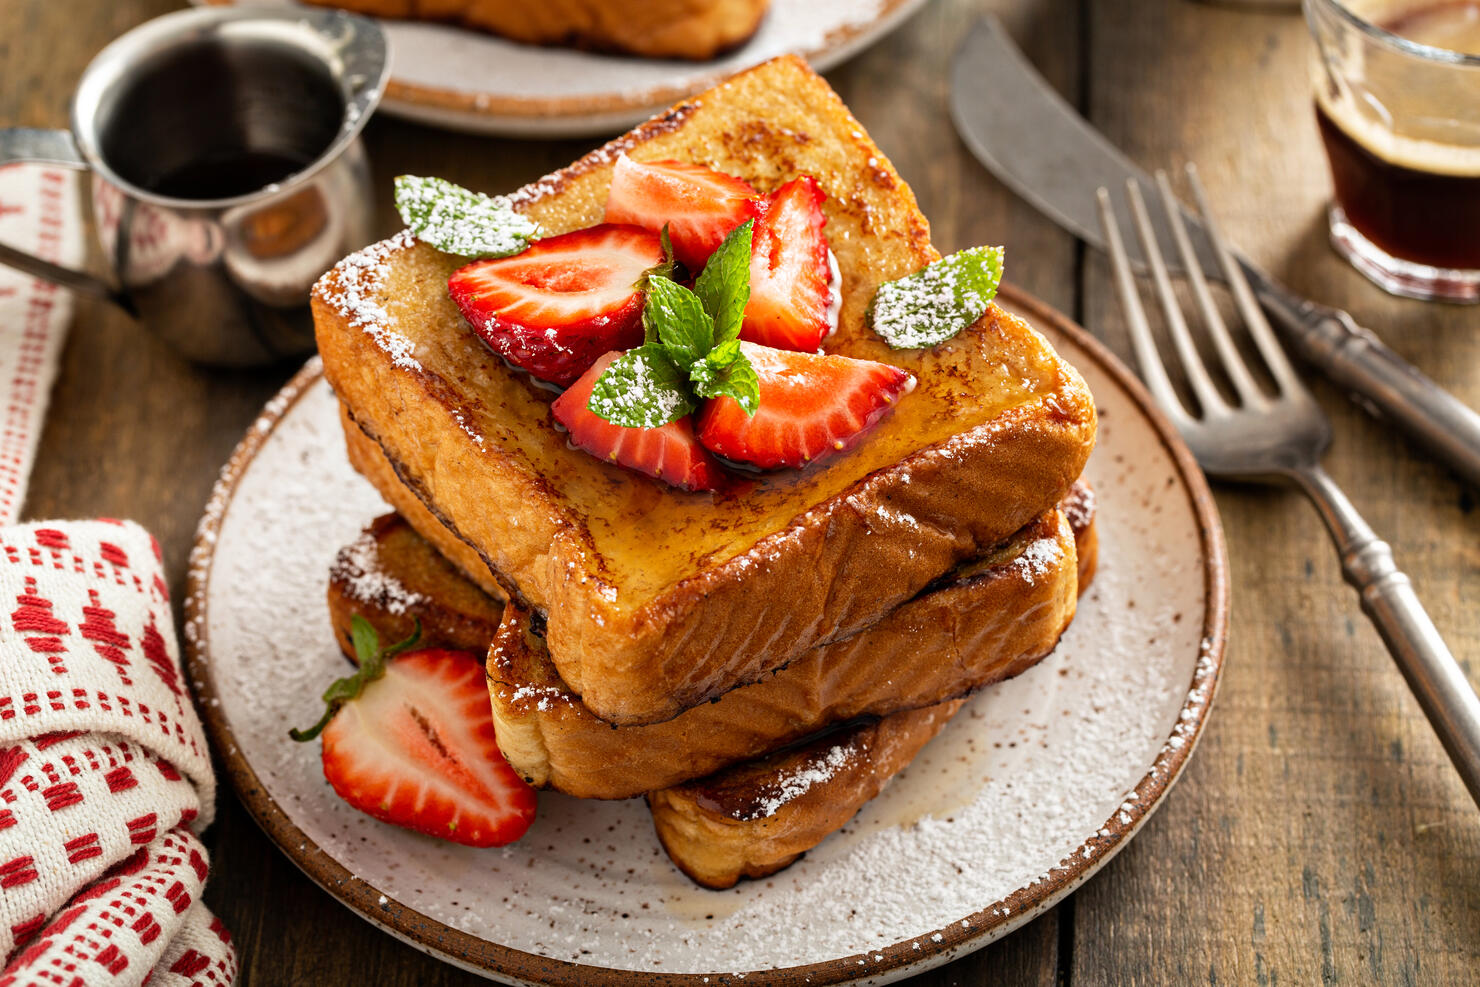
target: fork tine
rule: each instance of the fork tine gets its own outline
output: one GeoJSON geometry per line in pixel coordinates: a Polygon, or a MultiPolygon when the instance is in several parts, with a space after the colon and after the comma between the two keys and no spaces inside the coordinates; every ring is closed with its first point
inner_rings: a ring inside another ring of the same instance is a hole
{"type": "Polygon", "coordinates": [[[1109,256],[1142,378],[1158,403],[1179,430],[1191,421],[1166,372],[1140,300],[1136,283],[1107,188],[1101,187],[1097,192],[1101,223],[1107,242],[1109,256]]]}
{"type": "Polygon", "coordinates": [[[1238,308],[1261,355],[1283,393],[1306,392],[1306,388],[1295,372],[1253,294],[1241,266],[1234,258],[1211,211],[1195,165],[1189,162],[1186,167],[1186,173],[1195,198],[1208,239],[1219,261],[1238,308]]]}
{"type": "Polygon", "coordinates": [[[1189,382],[1201,405],[1204,418],[1219,415],[1231,410],[1216,388],[1197,350],[1169,277],[1165,261],[1147,210],[1138,180],[1128,179],[1126,190],[1144,254],[1151,269],[1153,279],[1168,325],[1170,335],[1189,382]]]}
{"type": "Polygon", "coordinates": [[[1181,208],[1174,195],[1166,171],[1157,170],[1156,179],[1162,204],[1181,257],[1206,330],[1210,334],[1224,369],[1243,403],[1248,406],[1262,407],[1269,401],[1252,378],[1213,299],[1206,277],[1191,243],[1182,215],[1181,208]]]}

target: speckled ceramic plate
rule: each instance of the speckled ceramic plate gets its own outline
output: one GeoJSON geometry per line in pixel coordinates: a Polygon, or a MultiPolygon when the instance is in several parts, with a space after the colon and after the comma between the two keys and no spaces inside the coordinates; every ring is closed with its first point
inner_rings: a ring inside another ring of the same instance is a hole
{"type": "Polygon", "coordinates": [[[1100,410],[1100,438],[1087,471],[1099,494],[1099,571],[1059,649],[1028,673],[978,694],[877,800],[793,867],[720,893],[694,887],[666,860],[642,800],[595,803],[543,792],[534,829],[511,848],[481,851],[436,841],[377,822],[338,801],[321,776],[317,747],[291,743],[286,730],[317,719],[321,687],[344,671],[324,603],[327,570],[336,552],[385,506],[346,463],[334,398],[313,361],[269,404],[228,463],[199,529],[187,604],[188,657],[206,724],[240,798],[273,840],[316,882],[385,931],[458,965],[505,981],[591,985],[666,982],[772,984],[882,983],[920,971],[992,942],[1051,906],[1105,863],[1146,820],[1183,768],[1205,722],[1221,665],[1227,618],[1226,561],[1213,501],[1191,457],[1122,365],[1086,334],[1032,299],[1005,287],[1002,300],[1028,316],[1085,375],[1100,410]]]}
{"type": "MultiPolygon", "coordinates": [[[[700,62],[638,58],[520,44],[479,32],[439,24],[392,20],[381,21],[391,42],[391,79],[380,107],[386,112],[428,124],[477,133],[544,138],[606,135],[623,131],[652,114],[743,69],[780,54],[800,53],[820,72],[843,62],[898,26],[927,0],[773,0],[756,34],[744,44],[717,59],[700,62]]],[[[246,0],[191,0],[198,4],[226,4],[246,0]]],[[[250,0],[257,3],[289,0],[250,0]]]]}

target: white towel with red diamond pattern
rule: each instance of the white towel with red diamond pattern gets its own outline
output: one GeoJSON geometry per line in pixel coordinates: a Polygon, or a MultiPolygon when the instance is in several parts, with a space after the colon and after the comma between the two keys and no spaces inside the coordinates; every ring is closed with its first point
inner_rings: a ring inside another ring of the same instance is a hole
{"type": "MultiPolygon", "coordinates": [[[[17,521],[42,428],[51,388],[73,309],[70,292],[0,265],[0,525],[17,521]]],[[[0,242],[70,268],[80,264],[84,256],[84,233],[78,191],[78,173],[60,168],[18,164],[0,168],[0,242]]]]}
{"type": "Polygon", "coordinates": [[[229,984],[237,967],[227,932],[199,901],[208,870],[207,854],[197,837],[212,815],[215,785],[204,733],[186,689],[157,542],[132,522],[89,521],[0,526],[0,592],[4,627],[0,632],[0,954],[5,961],[0,987],[229,984]]]}

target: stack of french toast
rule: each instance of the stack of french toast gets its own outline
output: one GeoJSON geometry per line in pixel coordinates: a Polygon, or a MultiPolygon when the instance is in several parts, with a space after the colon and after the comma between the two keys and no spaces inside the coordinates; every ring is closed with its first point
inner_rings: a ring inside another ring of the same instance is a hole
{"type": "MultiPolygon", "coordinates": [[[[315,290],[314,309],[323,368],[339,399],[349,459],[393,508],[342,553],[330,577],[330,604],[345,652],[353,653],[355,616],[391,641],[421,628],[420,646],[472,652],[483,661],[500,752],[527,783],[585,798],[647,797],[658,837],[679,869],[712,888],[778,871],[843,824],[942,729],[970,693],[1028,669],[1054,648],[1095,565],[1094,496],[1079,479],[1094,441],[1097,414],[1082,378],[1028,324],[993,304],[956,334],[932,345],[897,347],[876,333],[879,288],[941,262],[911,191],[830,88],[798,59],[780,58],[732,78],[516,193],[507,201],[550,239],[609,222],[614,168],[653,162],[686,162],[747,183],[757,197],[753,236],[762,236],[767,199],[804,178],[816,188],[830,257],[832,317],[815,360],[897,367],[899,386],[847,434],[787,470],[736,463],[733,443],[711,459],[723,482],[675,483],[673,474],[580,445],[578,428],[557,414],[559,389],[521,368],[447,287],[468,263],[405,232],[346,259],[315,290]]],[[[662,428],[708,444],[721,398],[662,428]]],[[[759,424],[775,391],[763,350],[741,343],[761,377],[759,424]]],[[[752,297],[766,286],[757,267],[752,297]]]]}

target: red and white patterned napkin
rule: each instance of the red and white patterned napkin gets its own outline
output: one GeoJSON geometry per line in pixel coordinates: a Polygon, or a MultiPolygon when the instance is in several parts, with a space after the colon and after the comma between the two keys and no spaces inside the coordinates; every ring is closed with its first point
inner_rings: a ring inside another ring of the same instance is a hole
{"type": "MultiPolygon", "coordinates": [[[[0,525],[17,520],[41,431],[48,398],[73,308],[70,292],[0,265],[0,423],[0,525]]],[[[0,241],[63,266],[77,266],[84,257],[84,235],[78,192],[78,174],[65,169],[22,164],[0,167],[0,241]]]]}
{"type": "Polygon", "coordinates": [[[128,522],[85,521],[0,526],[0,590],[4,627],[0,635],[0,954],[5,961],[0,987],[95,985],[225,985],[235,978],[236,962],[227,932],[199,901],[208,870],[207,854],[197,836],[212,816],[215,787],[207,745],[185,683],[157,543],[143,528],[128,522]]]}

